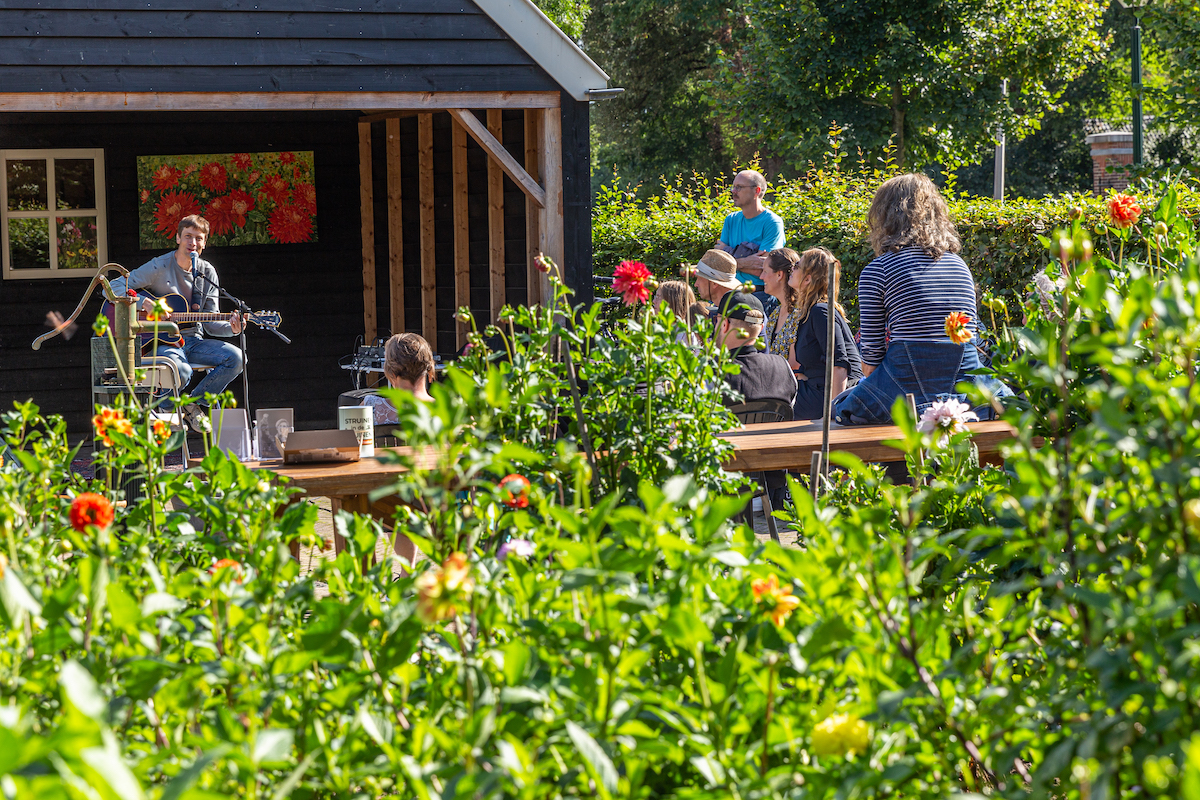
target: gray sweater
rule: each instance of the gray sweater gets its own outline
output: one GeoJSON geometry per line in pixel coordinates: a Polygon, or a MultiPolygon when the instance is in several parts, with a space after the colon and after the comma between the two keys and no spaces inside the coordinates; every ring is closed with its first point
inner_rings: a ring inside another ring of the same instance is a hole
{"type": "MultiPolygon", "coordinates": [[[[189,310],[210,313],[219,312],[218,280],[214,266],[202,259],[197,259],[196,269],[203,277],[199,282],[202,290],[198,292],[199,309],[192,308],[193,275],[190,270],[180,269],[175,260],[175,250],[154,258],[130,273],[128,279],[121,277],[112,282],[113,291],[118,295],[125,293],[127,289],[146,290],[157,296],[173,293],[181,295],[189,305],[189,310]]],[[[200,325],[181,326],[181,335],[203,338],[203,333],[213,336],[228,337],[234,335],[229,322],[207,322],[200,325]]]]}

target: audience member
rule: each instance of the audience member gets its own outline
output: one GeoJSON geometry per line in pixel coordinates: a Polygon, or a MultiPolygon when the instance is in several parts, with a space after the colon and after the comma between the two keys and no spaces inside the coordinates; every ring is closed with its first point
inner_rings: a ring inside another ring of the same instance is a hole
{"type": "Polygon", "coordinates": [[[955,343],[946,332],[946,317],[954,311],[968,316],[967,332],[974,335],[977,325],[974,283],[969,268],[957,254],[962,247],[945,202],[931,180],[922,174],[907,174],[889,180],[880,187],[868,211],[869,238],[876,255],[859,276],[860,337],[864,379],[834,402],[835,419],[844,424],[889,423],[894,399],[913,392],[919,410],[944,394],[953,393],[956,383],[970,380],[984,385],[1000,397],[1012,392],[997,380],[969,374],[981,365],[975,342],[955,343]]]}
{"type": "Polygon", "coordinates": [[[716,323],[715,335],[718,343],[730,351],[733,359],[741,368],[740,374],[726,374],[726,382],[741,396],[742,400],[728,400],[728,404],[774,399],[793,404],[795,399],[797,383],[790,367],[784,359],[758,349],[757,340],[761,333],[765,319],[761,303],[754,295],[731,291],[710,311],[710,316],[716,323]]]}
{"type": "Polygon", "coordinates": [[[699,342],[691,330],[692,325],[690,309],[697,300],[689,285],[681,281],[670,280],[660,283],[655,293],[654,298],[655,307],[660,308],[664,305],[671,310],[677,322],[681,329],[676,337],[677,341],[693,346],[699,342]]]}
{"type": "MultiPolygon", "coordinates": [[[[801,317],[796,306],[799,293],[791,283],[793,272],[801,257],[791,248],[780,248],[769,252],[762,276],[767,293],[777,300],[777,305],[768,312],[764,334],[767,346],[767,351],[792,362],[796,333],[801,317]]],[[[794,370],[797,364],[791,363],[794,370]]]]}
{"type": "MultiPolygon", "coordinates": [[[[827,369],[829,306],[829,272],[831,264],[840,276],[841,265],[829,250],[820,247],[805,250],[791,274],[791,286],[796,292],[795,312],[799,319],[794,335],[789,361],[797,372],[798,386],[793,419],[817,419],[825,416],[825,382],[827,369]]],[[[835,397],[863,377],[860,355],[841,305],[834,299],[835,316],[834,363],[831,397],[835,397]]]]}
{"type": "Polygon", "coordinates": [[[783,223],[780,217],[765,207],[762,202],[767,186],[765,178],[757,171],[745,170],[736,175],[730,190],[731,200],[738,210],[728,215],[724,221],[720,239],[714,246],[735,256],[738,268],[737,277],[740,282],[753,284],[756,290],[760,292],[765,288],[762,276],[768,252],[786,246],[786,240],[783,223]]]}
{"type": "MultiPolygon", "coordinates": [[[[427,387],[435,378],[435,363],[431,348],[423,337],[412,333],[395,334],[386,342],[384,371],[391,388],[411,392],[419,402],[433,402],[427,387]]],[[[398,423],[397,410],[383,397],[369,395],[363,399],[365,404],[373,407],[373,416],[375,425],[398,423]]]]}
{"type": "Polygon", "coordinates": [[[719,303],[726,293],[740,289],[742,284],[737,278],[737,261],[728,253],[716,249],[707,251],[696,266],[696,293],[701,299],[714,304],[719,303]]]}

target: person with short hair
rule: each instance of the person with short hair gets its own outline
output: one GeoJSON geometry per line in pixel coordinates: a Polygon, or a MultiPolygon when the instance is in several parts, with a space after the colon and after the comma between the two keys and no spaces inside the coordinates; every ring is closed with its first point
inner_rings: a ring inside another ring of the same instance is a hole
{"type": "MultiPolygon", "coordinates": [[[[796,291],[795,312],[799,319],[791,344],[790,362],[797,374],[798,386],[793,419],[817,419],[825,416],[825,382],[828,350],[829,274],[831,265],[839,276],[841,264],[827,248],[817,247],[804,251],[791,274],[791,287],[796,291]]],[[[860,355],[841,304],[834,298],[832,302],[835,316],[834,365],[831,398],[836,396],[863,377],[860,355]]]]}
{"type": "Polygon", "coordinates": [[[930,179],[922,174],[906,174],[887,180],[876,193],[867,215],[869,238],[876,255],[859,276],[860,346],[864,379],[834,401],[834,416],[841,424],[890,424],[893,401],[908,393],[914,394],[919,412],[943,394],[952,394],[960,381],[982,384],[1000,398],[1012,392],[999,380],[970,374],[982,366],[976,344],[977,318],[975,285],[970,270],[958,253],[962,246],[944,200],[930,179]],[[946,318],[955,311],[970,319],[965,328],[973,337],[964,344],[951,340],[946,330],[946,318]]]}
{"type": "Polygon", "coordinates": [[[716,341],[730,351],[733,361],[741,367],[740,373],[725,375],[726,383],[743,398],[739,400],[726,399],[727,405],[770,399],[782,401],[789,405],[794,403],[797,387],[797,381],[787,361],[780,357],[758,349],[757,344],[765,319],[761,302],[754,295],[741,292],[728,292],[710,312],[710,318],[714,320],[716,341]]]}
{"type": "MultiPolygon", "coordinates": [[[[156,257],[112,283],[112,289],[119,296],[129,290],[149,292],[157,298],[176,293],[183,297],[191,312],[219,313],[219,280],[213,265],[199,257],[205,247],[210,227],[208,221],[199,215],[188,215],[177,224],[176,249],[156,257]]],[[[182,408],[189,426],[198,431],[206,429],[207,413],[202,404],[205,393],[220,394],[243,370],[242,351],[231,343],[206,337],[230,337],[240,333],[245,323],[243,315],[233,311],[228,320],[182,325],[180,344],[160,344],[155,354],[168,358],[175,363],[183,387],[190,382],[195,367],[209,367],[208,372],[189,393],[192,400],[182,408]]],[[[149,313],[155,305],[152,297],[142,296],[141,310],[149,313]]]]}
{"type": "Polygon", "coordinates": [[[714,304],[719,303],[726,293],[741,289],[742,284],[736,276],[737,270],[737,262],[730,254],[721,250],[711,249],[706,252],[695,267],[696,293],[701,299],[714,304]]]}
{"type": "Polygon", "coordinates": [[[764,290],[762,272],[766,265],[767,253],[786,246],[786,238],[782,219],[763,205],[762,200],[768,183],[758,171],[744,170],[736,174],[730,189],[731,200],[738,210],[728,215],[724,221],[719,241],[715,244],[715,248],[732,254],[737,262],[737,278],[740,283],[751,283],[759,293],[764,290]]]}
{"type": "MultiPolygon", "coordinates": [[[[430,345],[422,336],[412,333],[393,334],[386,342],[384,372],[391,388],[411,392],[418,401],[432,403],[433,399],[427,387],[434,381],[436,373],[434,357],[430,345]]],[[[397,411],[388,400],[377,395],[366,395],[362,404],[371,406],[375,425],[394,424],[398,422],[397,411]]]]}

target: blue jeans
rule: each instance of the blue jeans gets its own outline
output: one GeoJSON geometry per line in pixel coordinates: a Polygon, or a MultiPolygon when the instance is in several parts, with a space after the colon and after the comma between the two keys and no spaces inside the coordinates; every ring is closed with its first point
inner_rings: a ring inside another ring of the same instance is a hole
{"type": "MultiPolygon", "coordinates": [[[[998,397],[1012,396],[1012,392],[1005,384],[990,376],[969,374],[982,366],[977,348],[972,343],[896,341],[889,345],[883,362],[868,376],[836,398],[833,403],[833,417],[840,424],[888,424],[892,422],[891,411],[894,401],[908,393],[914,394],[918,415],[936,401],[948,395],[965,402],[966,396],[954,391],[958,382],[973,382],[988,389],[998,397]]],[[[993,418],[990,405],[974,409],[981,419],[993,418]]]]}
{"type": "Polygon", "coordinates": [[[203,399],[205,393],[219,394],[242,372],[243,362],[241,350],[228,341],[186,336],[182,347],[161,346],[157,348],[156,355],[170,358],[176,365],[183,388],[190,382],[193,372],[193,366],[210,367],[207,373],[190,393],[191,398],[203,399]]]}

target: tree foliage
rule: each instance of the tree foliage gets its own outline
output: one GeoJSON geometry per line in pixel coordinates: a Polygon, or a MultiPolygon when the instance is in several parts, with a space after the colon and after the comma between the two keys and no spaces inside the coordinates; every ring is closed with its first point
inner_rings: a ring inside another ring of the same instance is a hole
{"type": "Polygon", "coordinates": [[[745,47],[736,64],[727,52],[726,92],[749,136],[771,145],[797,167],[823,152],[825,135],[835,122],[843,128],[849,147],[881,155],[890,142],[902,166],[969,163],[991,144],[999,126],[1018,140],[1034,130],[1042,117],[1055,108],[1063,86],[1099,56],[1105,43],[1096,30],[1105,6],[1096,0],[1016,2],[1012,0],[909,0],[805,0],[799,4],[766,0],[746,6],[751,21],[745,47]],[[1001,96],[1002,80],[1009,79],[1009,98],[1001,96]]]}

